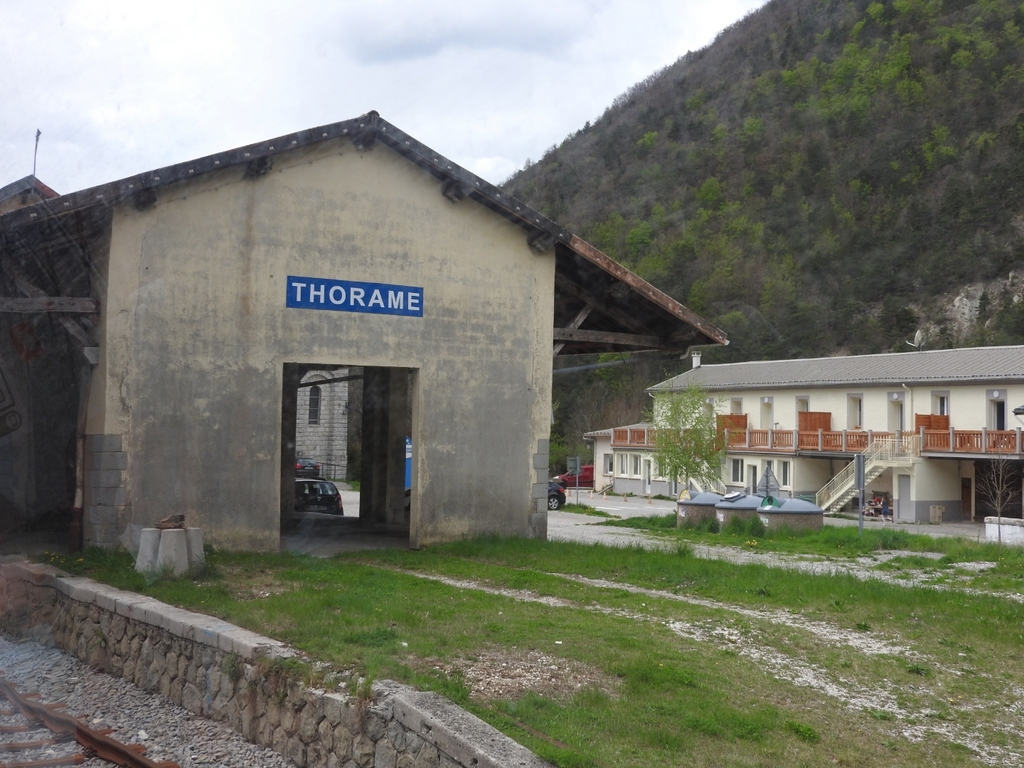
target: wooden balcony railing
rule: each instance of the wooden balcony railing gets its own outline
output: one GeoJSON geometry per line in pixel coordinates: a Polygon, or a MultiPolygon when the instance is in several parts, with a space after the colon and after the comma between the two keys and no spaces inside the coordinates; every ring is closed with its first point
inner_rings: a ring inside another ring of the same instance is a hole
{"type": "Polygon", "coordinates": [[[613,447],[652,447],[655,430],[645,428],[614,428],[611,443],[613,447]]]}
{"type": "MultiPolygon", "coordinates": [[[[726,428],[722,437],[730,450],[760,452],[795,453],[799,451],[816,451],[832,453],[856,453],[864,451],[876,440],[896,437],[894,432],[817,430],[813,431],[726,428]]],[[[969,430],[943,429],[937,430],[921,428],[918,432],[921,453],[1024,454],[1021,430],[969,430]]],[[[619,448],[653,448],[655,429],[630,427],[613,429],[612,446],[619,448]]],[[[903,432],[904,437],[914,433],[903,432]]]]}
{"type": "MultiPolygon", "coordinates": [[[[739,429],[725,429],[725,438],[730,450],[761,452],[794,453],[798,451],[818,451],[832,453],[856,453],[865,451],[874,440],[896,437],[897,433],[868,431],[842,431],[820,430],[814,431],[739,429]]],[[[918,433],[922,453],[1019,454],[1024,453],[1021,429],[1009,430],[933,430],[921,428],[918,433]]],[[[905,437],[914,433],[908,431],[901,434],[905,437]]]]}

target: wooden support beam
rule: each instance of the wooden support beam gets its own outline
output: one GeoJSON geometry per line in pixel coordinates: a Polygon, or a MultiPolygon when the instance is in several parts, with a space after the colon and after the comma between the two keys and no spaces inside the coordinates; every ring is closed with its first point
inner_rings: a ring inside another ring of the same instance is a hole
{"type": "Polygon", "coordinates": [[[39,312],[58,313],[99,314],[98,302],[94,299],[85,297],[47,297],[23,298],[0,297],[0,313],[35,313],[39,312]]]}
{"type": "MultiPolygon", "coordinates": [[[[578,329],[593,309],[590,305],[586,305],[579,311],[568,327],[570,329],[578,329]]],[[[565,345],[564,343],[555,343],[553,349],[553,357],[558,355],[561,350],[565,345]]]]}
{"type": "Polygon", "coordinates": [[[607,305],[600,296],[594,294],[563,276],[556,274],[556,285],[557,289],[587,303],[600,313],[614,320],[626,328],[637,333],[650,334],[650,330],[644,326],[627,313],[618,310],[607,305]]]}
{"type": "MultiPolygon", "coordinates": [[[[2,260],[0,264],[5,272],[13,281],[18,289],[33,299],[52,299],[44,291],[33,284],[26,277],[10,260],[2,260]]],[[[87,332],[73,319],[62,314],[56,318],[70,335],[82,344],[84,349],[95,347],[87,332]]]]}
{"type": "Polygon", "coordinates": [[[447,179],[442,186],[442,194],[453,203],[457,203],[464,199],[471,191],[470,187],[455,179],[447,179]]]}
{"type": "Polygon", "coordinates": [[[680,345],[674,345],[656,336],[573,329],[563,328],[554,328],[553,333],[553,341],[608,344],[655,349],[674,350],[681,349],[680,345]]]}
{"type": "Polygon", "coordinates": [[[246,166],[244,177],[248,179],[260,177],[270,172],[273,167],[273,160],[268,154],[255,158],[249,161],[246,166]]]}
{"type": "Polygon", "coordinates": [[[724,332],[711,324],[698,315],[645,281],[638,276],[630,272],[588,243],[573,235],[568,245],[579,255],[597,265],[603,270],[676,317],[687,322],[713,342],[721,344],[728,344],[728,337],[724,332]]]}
{"type": "Polygon", "coordinates": [[[157,195],[154,189],[147,187],[135,193],[132,197],[132,202],[136,210],[143,211],[153,206],[157,201],[157,195]]]}
{"type": "Polygon", "coordinates": [[[535,229],[528,234],[528,244],[532,251],[539,254],[547,251],[554,246],[556,239],[554,236],[543,230],[535,229]]]}

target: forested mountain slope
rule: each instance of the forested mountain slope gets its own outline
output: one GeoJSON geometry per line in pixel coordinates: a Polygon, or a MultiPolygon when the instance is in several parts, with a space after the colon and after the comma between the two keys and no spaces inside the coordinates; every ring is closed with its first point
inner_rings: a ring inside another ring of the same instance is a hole
{"type": "Polygon", "coordinates": [[[895,0],[883,3],[860,0],[775,0],[723,32],[709,48],[688,55],[624,93],[593,125],[588,124],[505,183],[507,189],[575,231],[729,333],[731,346],[704,353],[707,362],[908,349],[917,328],[925,328],[927,347],[1024,341],[1024,288],[1009,278],[1024,262],[1024,4],[1007,0],[895,0]],[[974,300],[957,304],[968,325],[953,327],[952,300],[962,291],[974,300]]]}

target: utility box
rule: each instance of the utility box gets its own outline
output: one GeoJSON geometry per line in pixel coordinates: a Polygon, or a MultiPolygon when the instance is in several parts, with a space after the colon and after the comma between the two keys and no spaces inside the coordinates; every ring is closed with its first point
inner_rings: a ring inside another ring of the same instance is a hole
{"type": "Polygon", "coordinates": [[[941,524],[945,510],[945,505],[930,505],[929,510],[929,520],[930,524],[941,524]]]}

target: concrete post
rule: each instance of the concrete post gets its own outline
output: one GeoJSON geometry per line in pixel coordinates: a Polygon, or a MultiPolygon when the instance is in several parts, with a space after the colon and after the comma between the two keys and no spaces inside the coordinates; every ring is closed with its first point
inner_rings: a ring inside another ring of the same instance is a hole
{"type": "Polygon", "coordinates": [[[285,519],[294,512],[295,480],[296,425],[298,386],[301,381],[302,373],[298,364],[284,364],[282,392],[280,490],[280,504],[281,520],[285,519]]]}
{"type": "Polygon", "coordinates": [[[176,577],[185,573],[189,570],[189,562],[187,542],[187,537],[184,529],[173,529],[160,531],[157,561],[157,571],[170,570],[176,577]]]}
{"type": "Polygon", "coordinates": [[[157,565],[161,530],[154,528],[142,528],[140,542],[136,563],[135,570],[142,573],[149,572],[157,570],[157,565]]]}
{"type": "Polygon", "coordinates": [[[409,522],[405,512],[405,438],[408,433],[409,411],[409,370],[402,368],[366,367],[364,371],[363,390],[363,443],[360,506],[360,519],[394,529],[407,527],[409,522]]]}

